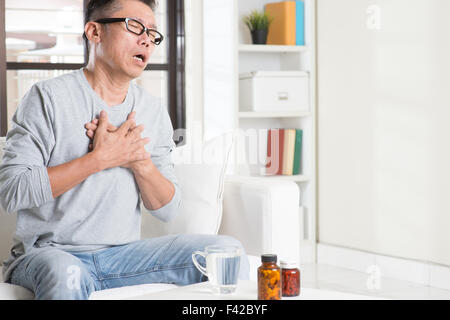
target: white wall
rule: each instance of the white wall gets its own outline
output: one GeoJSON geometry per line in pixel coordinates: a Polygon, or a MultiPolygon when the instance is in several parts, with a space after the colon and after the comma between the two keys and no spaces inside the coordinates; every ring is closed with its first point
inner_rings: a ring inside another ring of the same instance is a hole
{"type": "Polygon", "coordinates": [[[235,69],[237,65],[236,54],[237,53],[234,20],[235,9],[233,0],[208,0],[203,2],[203,39],[204,87],[204,139],[208,140],[235,129],[235,123],[236,85],[234,77],[235,69]]]}
{"type": "Polygon", "coordinates": [[[448,35],[450,4],[449,0],[318,0],[317,16],[318,54],[318,183],[319,241],[377,253],[450,265],[450,168],[449,120],[450,116],[450,39],[448,35]],[[370,5],[376,5],[375,11],[366,12],[370,5]],[[375,19],[380,8],[380,20],[375,19]]]}
{"type": "Polygon", "coordinates": [[[203,141],[203,54],[203,0],[185,0],[185,27],[186,45],[185,49],[186,59],[186,64],[185,68],[186,76],[186,85],[185,89],[186,95],[186,128],[188,131],[187,145],[197,142],[203,141]]]}

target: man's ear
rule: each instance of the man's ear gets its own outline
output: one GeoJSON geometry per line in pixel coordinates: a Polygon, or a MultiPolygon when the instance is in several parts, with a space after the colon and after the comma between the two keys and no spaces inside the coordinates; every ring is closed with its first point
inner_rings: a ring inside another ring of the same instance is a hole
{"type": "Polygon", "coordinates": [[[85,26],[85,34],[87,38],[90,42],[97,43],[99,43],[101,40],[101,33],[102,31],[99,23],[93,22],[87,22],[85,26]]]}

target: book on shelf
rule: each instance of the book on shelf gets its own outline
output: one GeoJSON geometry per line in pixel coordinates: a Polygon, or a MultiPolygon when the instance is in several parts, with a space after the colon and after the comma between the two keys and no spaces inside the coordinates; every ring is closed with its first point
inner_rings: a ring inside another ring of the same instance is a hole
{"type": "Polygon", "coordinates": [[[284,146],[284,130],[280,129],[271,129],[268,131],[267,142],[267,154],[266,175],[281,175],[282,173],[283,150],[284,146]]]}
{"type": "Polygon", "coordinates": [[[304,1],[297,0],[296,3],[296,45],[299,46],[304,46],[305,44],[305,6],[304,1]]]}
{"type": "Polygon", "coordinates": [[[269,129],[267,136],[267,152],[266,175],[301,175],[301,163],[302,149],[303,131],[300,129],[269,129]]]}
{"type": "Polygon", "coordinates": [[[305,19],[305,8],[304,1],[298,0],[294,1],[287,1],[268,3],[265,7],[265,11],[273,20],[269,27],[267,42],[268,45],[297,45],[301,46],[305,45],[304,33],[305,19]]]}
{"type": "Polygon", "coordinates": [[[303,134],[303,130],[297,129],[296,130],[294,156],[293,175],[300,175],[301,169],[301,162],[302,150],[303,134]]]}
{"type": "Polygon", "coordinates": [[[295,144],[296,130],[294,129],[284,129],[285,135],[283,153],[282,175],[293,175],[294,158],[295,144]]]}
{"type": "Polygon", "coordinates": [[[269,27],[267,42],[268,45],[296,45],[296,5],[295,1],[284,1],[282,2],[268,3],[265,7],[266,12],[273,20],[269,27]]]}

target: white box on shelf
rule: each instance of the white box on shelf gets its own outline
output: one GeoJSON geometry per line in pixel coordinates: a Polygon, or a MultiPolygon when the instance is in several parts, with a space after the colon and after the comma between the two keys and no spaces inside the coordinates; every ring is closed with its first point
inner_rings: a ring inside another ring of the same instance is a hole
{"type": "Polygon", "coordinates": [[[240,102],[240,111],[252,111],[256,112],[261,111],[309,111],[309,73],[301,71],[257,71],[253,72],[240,74],[240,92],[239,96],[240,102]]]}

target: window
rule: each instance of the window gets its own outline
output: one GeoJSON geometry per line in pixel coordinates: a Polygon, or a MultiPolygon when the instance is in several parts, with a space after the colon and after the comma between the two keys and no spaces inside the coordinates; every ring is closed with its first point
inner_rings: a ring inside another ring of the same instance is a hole
{"type": "MultiPolygon", "coordinates": [[[[82,38],[84,30],[84,8],[89,0],[47,0],[43,1],[25,0],[4,0],[0,7],[0,136],[5,136],[10,127],[10,121],[15,112],[20,101],[33,84],[41,80],[48,79],[81,68],[87,64],[86,50],[82,38]]],[[[184,0],[161,0],[155,13],[159,28],[167,38],[161,45],[157,46],[149,64],[139,79],[134,80],[137,84],[142,86],[151,94],[162,98],[163,103],[167,106],[172,122],[174,130],[185,128],[185,102],[184,25],[184,0]]],[[[182,143],[183,137],[176,140],[177,144],[182,143]]]]}

